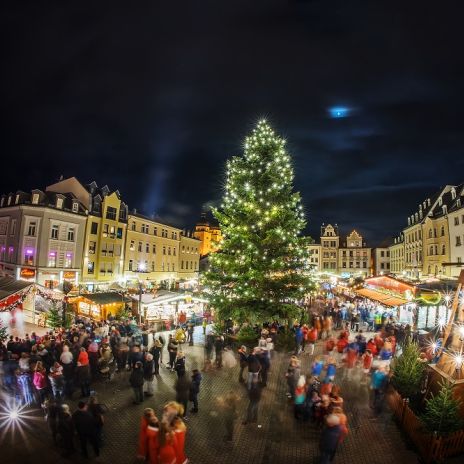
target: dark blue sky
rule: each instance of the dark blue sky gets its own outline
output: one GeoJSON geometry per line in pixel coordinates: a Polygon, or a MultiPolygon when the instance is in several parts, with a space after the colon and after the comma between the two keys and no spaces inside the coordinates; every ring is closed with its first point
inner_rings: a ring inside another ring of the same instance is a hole
{"type": "Polygon", "coordinates": [[[2,134],[0,145],[2,156],[2,191],[43,187],[63,174],[119,189],[131,207],[156,213],[184,227],[192,227],[203,206],[220,199],[225,159],[240,152],[243,138],[258,118],[265,115],[286,138],[296,166],[296,188],[301,191],[312,234],[317,235],[322,222],[337,222],[345,233],[355,226],[372,244],[398,232],[418,203],[445,184],[464,181],[463,72],[460,2],[395,1],[317,0],[312,1],[238,0],[232,1],[162,2],[101,2],[26,6],[20,1],[1,7],[2,61],[2,134]],[[345,118],[331,118],[328,109],[336,105],[352,109],[345,118]]]}

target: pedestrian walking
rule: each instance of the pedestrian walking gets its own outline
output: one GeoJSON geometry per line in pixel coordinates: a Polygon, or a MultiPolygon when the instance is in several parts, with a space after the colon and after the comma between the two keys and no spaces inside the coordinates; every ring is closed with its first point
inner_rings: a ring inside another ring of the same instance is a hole
{"type": "Polygon", "coordinates": [[[157,339],[155,339],[154,344],[150,350],[150,354],[151,353],[153,357],[154,375],[159,375],[159,371],[161,355],[162,346],[161,342],[157,339]]]}
{"type": "Polygon", "coordinates": [[[75,450],[74,445],[74,431],[75,431],[73,419],[68,405],[63,404],[58,411],[57,424],[57,431],[61,439],[64,449],[64,456],[67,457],[74,453],[75,450]]]}
{"type": "Polygon", "coordinates": [[[226,433],[224,437],[224,441],[233,441],[234,424],[238,416],[237,409],[239,399],[238,395],[234,392],[230,390],[220,402],[220,406],[222,406],[224,421],[225,425],[226,433]]]}
{"type": "Polygon", "coordinates": [[[143,366],[144,380],[144,394],[147,396],[153,396],[154,392],[153,382],[154,378],[154,366],[153,355],[150,353],[145,353],[143,366]]]}
{"type": "Polygon", "coordinates": [[[248,360],[247,349],[245,345],[242,345],[238,351],[239,355],[239,362],[240,366],[239,377],[239,382],[244,384],[245,380],[243,376],[244,369],[248,366],[248,360]]]}
{"type": "Polygon", "coordinates": [[[191,383],[187,375],[183,375],[177,379],[175,384],[176,398],[176,402],[183,406],[183,418],[185,419],[187,416],[187,410],[190,392],[190,387],[191,383]]]}
{"type": "Polygon", "coordinates": [[[222,336],[217,336],[214,345],[216,358],[215,359],[216,367],[218,368],[222,368],[222,352],[224,348],[224,340],[222,336]]]}
{"type": "Polygon", "coordinates": [[[174,369],[176,371],[178,378],[179,378],[185,375],[186,370],[185,361],[185,356],[183,352],[178,350],[175,362],[174,369]]]}
{"type": "Polygon", "coordinates": [[[104,413],[104,409],[102,405],[98,403],[98,398],[96,394],[92,394],[89,400],[88,405],[88,411],[94,419],[96,430],[96,436],[100,447],[102,446],[103,440],[104,413]]]}
{"type": "Polygon", "coordinates": [[[250,423],[258,423],[258,415],[259,403],[261,398],[262,388],[260,382],[253,382],[248,392],[249,402],[247,409],[247,415],[245,419],[242,424],[246,425],[250,423]]]}
{"type": "Polygon", "coordinates": [[[202,377],[198,369],[194,369],[192,372],[190,388],[189,393],[189,400],[193,403],[193,407],[190,410],[191,413],[198,413],[198,395],[200,391],[200,386],[202,377]]]}
{"type": "Polygon", "coordinates": [[[167,367],[171,369],[171,372],[174,372],[174,368],[177,355],[178,348],[178,344],[177,342],[172,335],[172,334],[169,335],[168,346],[169,360],[169,364],[167,367]]]}
{"type": "Polygon", "coordinates": [[[321,433],[319,446],[321,454],[320,459],[320,464],[329,464],[334,460],[337,448],[341,435],[340,418],[334,414],[329,414],[325,419],[325,425],[321,433]]]}
{"type": "Polygon", "coordinates": [[[130,375],[129,382],[134,392],[134,399],[133,404],[140,404],[144,399],[143,384],[144,386],[144,375],[143,366],[141,361],[137,361],[134,366],[130,375]]]}
{"type": "Polygon", "coordinates": [[[74,412],[72,417],[74,426],[79,438],[81,448],[81,452],[84,458],[88,458],[87,443],[90,443],[96,456],[98,457],[100,453],[96,427],[94,419],[90,413],[88,412],[86,403],[82,401],[79,401],[78,406],[78,410],[74,412]]]}
{"type": "MultiPolygon", "coordinates": [[[[84,356],[82,358],[79,354],[80,361],[77,362],[76,375],[77,381],[81,389],[81,397],[86,397],[90,396],[90,384],[91,378],[90,367],[88,357],[84,356]]],[[[83,353],[87,354],[84,349],[83,353]]]]}

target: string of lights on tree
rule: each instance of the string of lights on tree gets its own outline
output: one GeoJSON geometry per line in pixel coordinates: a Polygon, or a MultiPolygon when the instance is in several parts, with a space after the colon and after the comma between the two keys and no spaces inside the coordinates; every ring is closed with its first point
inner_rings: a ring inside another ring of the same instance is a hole
{"type": "Polygon", "coordinates": [[[289,316],[297,310],[295,302],[303,299],[305,292],[311,288],[311,281],[305,271],[308,256],[306,240],[300,234],[306,223],[304,212],[299,194],[293,191],[294,175],[290,157],[285,148],[285,140],[277,136],[265,120],[260,120],[252,134],[245,139],[243,155],[234,157],[227,162],[224,197],[219,208],[212,210],[219,223],[223,236],[220,251],[210,256],[211,271],[206,274],[205,284],[210,294],[210,302],[223,316],[244,319],[249,317],[251,313],[258,317],[289,316]]]}

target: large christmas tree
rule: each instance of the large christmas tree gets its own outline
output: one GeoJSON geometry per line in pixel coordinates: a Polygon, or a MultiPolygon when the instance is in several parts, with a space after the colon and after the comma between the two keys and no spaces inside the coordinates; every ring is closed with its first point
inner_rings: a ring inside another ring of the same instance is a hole
{"type": "Polygon", "coordinates": [[[210,302],[222,319],[231,318],[235,320],[266,321],[274,318],[289,319],[297,315],[300,309],[298,303],[313,286],[307,270],[307,240],[300,234],[306,223],[300,196],[293,188],[294,174],[290,157],[285,148],[285,140],[277,136],[266,121],[262,120],[245,141],[244,154],[228,160],[225,184],[225,192],[221,207],[212,211],[218,221],[224,237],[219,252],[210,255],[211,268],[205,277],[205,286],[210,295],[210,302]]]}

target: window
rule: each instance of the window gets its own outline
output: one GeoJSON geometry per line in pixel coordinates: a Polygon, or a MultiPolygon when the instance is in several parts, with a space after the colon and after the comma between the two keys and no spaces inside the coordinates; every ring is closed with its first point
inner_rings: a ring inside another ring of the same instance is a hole
{"type": "Polygon", "coordinates": [[[106,212],[106,219],[112,220],[116,220],[117,216],[117,209],[113,207],[108,206],[106,212]]]}
{"type": "Polygon", "coordinates": [[[454,225],[457,226],[459,225],[459,218],[457,215],[454,219],[454,225]]]}
{"type": "Polygon", "coordinates": [[[171,247],[168,247],[168,255],[171,255],[171,247]]]}
{"type": "Polygon", "coordinates": [[[14,251],[14,247],[10,246],[9,248],[8,246],[8,261],[11,262],[12,262],[13,258],[14,251]]]}
{"type": "Polygon", "coordinates": [[[446,246],[444,245],[442,245],[442,255],[445,255],[446,253],[446,246]]]}
{"type": "Polygon", "coordinates": [[[346,268],[346,262],[345,261],[342,263],[342,267],[345,268],[346,268]]]}
{"type": "Polygon", "coordinates": [[[108,236],[109,229],[109,225],[108,224],[104,224],[103,227],[103,236],[106,237],[108,236]]]}
{"type": "Polygon", "coordinates": [[[59,236],[59,226],[57,225],[52,225],[51,232],[51,239],[53,239],[57,240],[59,236]]]}
{"type": "Polygon", "coordinates": [[[141,252],[142,252],[142,242],[138,242],[138,251],[141,252]]]}
{"type": "Polygon", "coordinates": [[[184,267],[184,262],[182,259],[181,264],[181,268],[183,271],[184,267]]]}
{"type": "Polygon", "coordinates": [[[34,204],[38,204],[39,200],[39,194],[35,193],[34,195],[33,193],[32,199],[32,203],[34,204]]]}
{"type": "Polygon", "coordinates": [[[67,236],[68,241],[74,241],[75,239],[75,231],[74,227],[72,227],[68,229],[67,236]]]}
{"type": "Polygon", "coordinates": [[[365,262],[363,262],[363,268],[366,268],[367,267],[367,263],[365,262]]]}
{"type": "Polygon", "coordinates": [[[153,260],[151,263],[151,272],[154,272],[155,270],[155,263],[153,260]]]}
{"type": "Polygon", "coordinates": [[[71,268],[72,266],[72,253],[70,252],[66,252],[65,256],[64,265],[65,268],[71,268]]]}
{"type": "Polygon", "coordinates": [[[166,255],[166,246],[163,246],[163,255],[166,255]]]}
{"type": "Polygon", "coordinates": [[[56,203],[56,207],[60,209],[62,209],[63,205],[63,199],[61,198],[57,198],[56,203]]]}
{"type": "Polygon", "coordinates": [[[48,267],[56,267],[56,257],[57,253],[55,251],[51,251],[49,254],[48,259],[48,267]]]}
{"type": "Polygon", "coordinates": [[[106,272],[110,274],[114,273],[113,272],[113,264],[110,262],[109,261],[106,265],[106,272]]]}
{"type": "Polygon", "coordinates": [[[152,244],[152,253],[155,254],[156,254],[156,244],[152,244]]]}
{"type": "Polygon", "coordinates": [[[153,231],[153,235],[157,236],[158,235],[158,231],[157,227],[154,227],[153,231]]]}
{"type": "Polygon", "coordinates": [[[10,231],[10,235],[15,235],[16,223],[16,219],[13,219],[11,222],[10,231]]]}
{"type": "Polygon", "coordinates": [[[79,206],[77,202],[73,202],[72,207],[72,212],[77,213],[79,208],[79,206]]]}
{"type": "Polygon", "coordinates": [[[91,224],[91,234],[96,235],[98,231],[98,224],[99,223],[93,222],[91,224]]]}
{"type": "Polygon", "coordinates": [[[130,243],[130,251],[134,251],[135,249],[135,244],[134,240],[131,240],[130,243]]]}
{"type": "Polygon", "coordinates": [[[172,271],[175,272],[175,263],[172,263],[172,271]]]}
{"type": "Polygon", "coordinates": [[[150,244],[148,243],[146,243],[145,249],[147,254],[148,253],[150,252],[150,244]]]}
{"type": "Polygon", "coordinates": [[[27,235],[30,236],[35,236],[36,234],[36,230],[37,222],[35,221],[31,221],[28,226],[28,231],[27,235]]]}
{"type": "Polygon", "coordinates": [[[390,257],[390,251],[387,251],[386,254],[387,257],[390,257]]]}
{"type": "Polygon", "coordinates": [[[131,271],[133,270],[133,260],[131,260],[133,259],[129,260],[129,266],[128,270],[131,271]]]}
{"type": "Polygon", "coordinates": [[[137,223],[133,222],[131,224],[131,229],[132,231],[136,231],[136,224],[137,223]]]}
{"type": "Polygon", "coordinates": [[[34,253],[32,249],[33,248],[27,248],[25,249],[24,258],[24,264],[27,265],[33,265],[34,263],[34,253]]]}
{"type": "Polygon", "coordinates": [[[117,239],[122,239],[123,237],[123,229],[119,227],[118,229],[117,227],[117,236],[116,234],[117,239]]]}
{"type": "Polygon", "coordinates": [[[94,274],[94,262],[90,261],[88,263],[87,270],[88,274],[94,274]]]}
{"type": "Polygon", "coordinates": [[[460,236],[456,236],[456,242],[455,246],[461,246],[461,238],[460,236]]]}
{"type": "Polygon", "coordinates": [[[173,248],[173,256],[176,256],[176,248],[173,248]]]}
{"type": "Polygon", "coordinates": [[[383,263],[384,262],[380,263],[380,268],[383,269],[385,268],[385,264],[383,263]]]}

